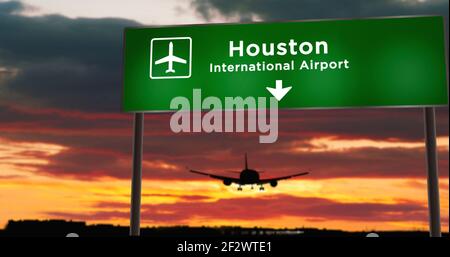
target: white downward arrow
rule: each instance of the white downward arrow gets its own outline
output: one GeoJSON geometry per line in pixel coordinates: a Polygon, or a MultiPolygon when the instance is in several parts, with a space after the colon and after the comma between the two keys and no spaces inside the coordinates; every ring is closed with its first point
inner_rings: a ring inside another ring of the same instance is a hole
{"type": "Polygon", "coordinates": [[[276,80],[276,84],[275,88],[267,87],[265,88],[279,101],[290,91],[292,87],[287,87],[283,88],[282,84],[282,80],[276,80]]]}

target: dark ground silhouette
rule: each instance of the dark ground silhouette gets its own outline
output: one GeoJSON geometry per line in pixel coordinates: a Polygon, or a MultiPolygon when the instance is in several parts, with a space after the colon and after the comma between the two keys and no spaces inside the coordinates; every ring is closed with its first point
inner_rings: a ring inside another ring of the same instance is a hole
{"type": "MultiPolygon", "coordinates": [[[[247,236],[265,236],[288,237],[316,237],[320,236],[341,237],[363,237],[370,231],[358,232],[350,232],[339,230],[329,230],[309,228],[285,229],[277,229],[254,227],[255,228],[232,227],[200,227],[178,226],[172,226],[168,227],[145,227],[141,229],[141,236],[167,236],[182,237],[211,236],[224,237],[247,236]]],[[[12,236],[16,237],[25,236],[50,236],[63,237],[69,233],[76,233],[82,237],[99,236],[126,237],[129,233],[129,227],[104,224],[88,225],[84,222],[80,221],[50,220],[20,220],[18,221],[10,220],[2,231],[0,229],[0,236],[5,237],[12,236]]],[[[374,231],[382,237],[428,237],[429,233],[425,231],[374,231]]],[[[448,232],[443,235],[448,237],[448,232]]]]}

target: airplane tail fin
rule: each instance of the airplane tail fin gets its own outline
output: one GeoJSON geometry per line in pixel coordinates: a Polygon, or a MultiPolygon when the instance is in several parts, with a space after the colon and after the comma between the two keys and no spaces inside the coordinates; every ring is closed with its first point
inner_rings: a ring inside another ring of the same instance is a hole
{"type": "Polygon", "coordinates": [[[245,169],[248,169],[248,164],[247,157],[247,153],[245,153],[245,169]]]}
{"type": "Polygon", "coordinates": [[[164,72],[167,73],[175,73],[175,70],[171,69],[168,69],[164,72]]]}

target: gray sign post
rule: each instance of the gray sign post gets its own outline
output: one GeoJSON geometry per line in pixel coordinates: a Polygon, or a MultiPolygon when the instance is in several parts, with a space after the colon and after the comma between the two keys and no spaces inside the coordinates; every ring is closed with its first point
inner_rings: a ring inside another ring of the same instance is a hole
{"type": "Polygon", "coordinates": [[[134,113],[134,126],[133,149],[133,164],[132,183],[131,200],[130,235],[133,236],[140,236],[140,219],[141,197],[142,171],[142,163],[143,141],[144,117],[144,113],[134,113]]]}
{"type": "Polygon", "coordinates": [[[425,107],[424,110],[425,132],[426,153],[427,169],[428,205],[429,213],[429,219],[430,237],[441,237],[440,211],[439,182],[437,160],[436,138],[435,117],[435,111],[434,107],[425,107]]]}

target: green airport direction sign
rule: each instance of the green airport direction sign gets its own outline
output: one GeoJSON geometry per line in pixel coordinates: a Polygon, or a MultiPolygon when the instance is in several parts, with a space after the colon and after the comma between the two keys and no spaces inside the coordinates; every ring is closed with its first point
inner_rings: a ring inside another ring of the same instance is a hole
{"type": "Polygon", "coordinates": [[[419,17],[375,18],[347,20],[328,20],[240,24],[220,24],[126,28],[124,32],[124,53],[122,110],[128,112],[170,111],[170,103],[176,96],[182,96],[193,101],[195,89],[201,89],[201,98],[212,96],[220,98],[231,97],[277,97],[279,108],[340,108],[363,107],[408,107],[439,106],[448,104],[448,88],[446,58],[446,48],[443,16],[423,16],[419,17]]]}

